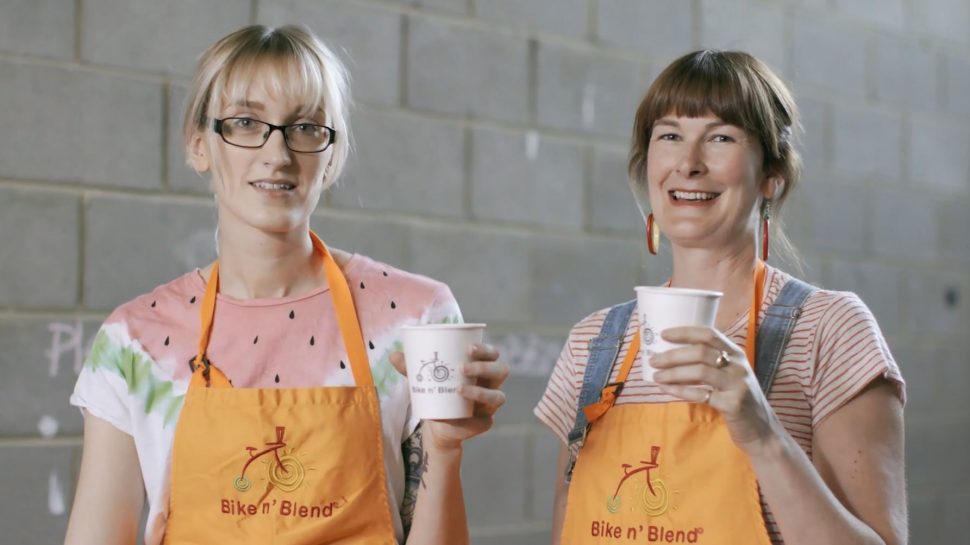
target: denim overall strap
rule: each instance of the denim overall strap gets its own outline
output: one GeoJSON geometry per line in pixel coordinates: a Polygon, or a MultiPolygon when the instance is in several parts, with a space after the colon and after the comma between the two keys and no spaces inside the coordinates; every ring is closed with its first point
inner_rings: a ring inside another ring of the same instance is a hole
{"type": "Polygon", "coordinates": [[[767,395],[770,389],[787,343],[794,328],[795,323],[801,313],[801,308],[808,296],[815,292],[818,288],[792,277],[783,287],[775,300],[766,311],[763,321],[757,332],[755,373],[762,391],[767,395]]]}

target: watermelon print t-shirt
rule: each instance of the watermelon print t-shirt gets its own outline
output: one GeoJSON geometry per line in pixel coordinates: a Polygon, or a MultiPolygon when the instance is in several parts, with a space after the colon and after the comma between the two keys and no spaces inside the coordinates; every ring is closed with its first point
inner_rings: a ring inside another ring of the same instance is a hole
{"type": "MultiPolygon", "coordinates": [[[[176,425],[190,377],[189,360],[195,356],[199,335],[199,310],[206,284],[200,270],[195,270],[117,308],[101,326],[78,380],[70,402],[134,437],[149,502],[149,514],[145,533],[147,545],[160,544],[164,533],[169,501],[171,451],[176,425]]],[[[354,381],[328,289],[322,288],[306,295],[280,298],[241,300],[219,294],[208,355],[236,387],[281,388],[354,385],[354,381]]],[[[446,284],[402,271],[356,254],[343,267],[354,298],[381,406],[385,465],[397,541],[404,541],[399,511],[404,489],[404,468],[400,446],[419,423],[411,416],[406,381],[389,363],[389,353],[402,348],[400,328],[405,325],[462,321],[459,308],[446,284]]]]}

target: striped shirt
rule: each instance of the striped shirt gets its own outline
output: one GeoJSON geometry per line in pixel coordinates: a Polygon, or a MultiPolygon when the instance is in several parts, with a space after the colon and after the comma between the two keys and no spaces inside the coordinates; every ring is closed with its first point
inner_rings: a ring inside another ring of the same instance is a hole
{"type": "MultiPolygon", "coordinates": [[[[895,384],[901,401],[905,402],[905,391],[903,379],[872,313],[855,293],[818,290],[806,300],[785,350],[768,397],[769,403],[784,427],[811,459],[813,431],[819,423],[854,397],[875,378],[883,377],[895,384]]],[[[553,371],[546,389],[534,412],[566,445],[568,434],[575,422],[578,400],[589,352],[588,345],[598,335],[609,309],[603,309],[588,316],[574,326],[553,371]]],[[[634,378],[640,375],[641,358],[638,353],[628,382],[617,398],[616,404],[671,402],[679,400],[664,393],[654,384],[642,383],[634,378]]],[[[759,322],[790,276],[769,266],[767,270],[765,296],[759,312],[759,322]]],[[[622,361],[638,328],[637,313],[633,313],[609,381],[615,381],[622,361]]],[[[748,312],[744,312],[724,333],[742,349],[746,343],[748,312]]],[[[767,528],[773,544],[782,545],[783,541],[768,505],[761,501],[767,528]]]]}

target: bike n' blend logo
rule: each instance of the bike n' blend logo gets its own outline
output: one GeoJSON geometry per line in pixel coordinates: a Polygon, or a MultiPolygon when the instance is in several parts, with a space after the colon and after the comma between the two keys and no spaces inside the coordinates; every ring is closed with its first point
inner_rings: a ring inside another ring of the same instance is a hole
{"type": "Polygon", "coordinates": [[[431,360],[421,360],[421,365],[415,379],[420,382],[427,380],[441,383],[447,381],[455,371],[453,367],[448,365],[444,360],[439,359],[437,350],[435,351],[431,360]]]}
{"type": "Polygon", "coordinates": [[[651,471],[658,469],[660,465],[658,461],[661,446],[652,446],[650,460],[641,460],[639,466],[635,467],[630,464],[622,464],[623,473],[612,495],[607,497],[606,504],[608,511],[612,513],[618,513],[623,505],[621,494],[624,490],[630,509],[639,510],[652,517],[660,516],[667,512],[670,507],[670,495],[662,477],[651,477],[651,471]],[[643,478],[635,477],[641,474],[643,478]],[[623,489],[629,480],[631,482],[623,489]]]}
{"type": "Polygon", "coordinates": [[[308,504],[286,499],[269,499],[270,493],[275,489],[285,492],[292,492],[298,489],[304,484],[307,472],[315,469],[303,462],[295,448],[289,448],[285,439],[286,426],[275,426],[275,441],[268,441],[261,447],[245,446],[249,457],[232,483],[235,490],[245,494],[254,487],[254,480],[258,482],[265,481],[266,486],[261,496],[253,501],[225,498],[221,499],[221,513],[241,517],[260,515],[275,515],[283,517],[308,518],[331,518],[337,510],[348,504],[344,497],[339,501],[318,501],[308,504]]]}

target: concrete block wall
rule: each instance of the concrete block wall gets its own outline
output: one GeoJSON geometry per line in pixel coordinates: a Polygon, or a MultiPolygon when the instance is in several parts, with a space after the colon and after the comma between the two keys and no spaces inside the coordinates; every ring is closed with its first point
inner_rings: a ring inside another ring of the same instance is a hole
{"type": "Polygon", "coordinates": [[[786,210],[789,233],[806,257],[806,277],[827,287],[857,291],[875,312],[909,381],[907,462],[913,543],[958,543],[964,538],[961,516],[970,511],[970,401],[970,310],[970,0],[350,0],[1,0],[0,10],[0,251],[0,485],[10,493],[0,499],[1,542],[15,544],[61,542],[79,463],[81,419],[67,403],[78,366],[100,321],[117,304],[212,258],[214,215],[206,183],[185,167],[177,128],[194,59],[208,43],[243,24],[304,22],[338,50],[351,68],[357,105],[351,120],[357,147],[344,179],[320,207],[313,224],[329,242],[449,282],[469,320],[484,320],[515,370],[507,385],[510,400],[489,437],[468,443],[464,477],[475,544],[547,543],[557,442],[530,415],[569,326],[588,312],[632,296],[632,284],[662,282],[670,266],[664,257],[646,259],[640,216],[630,200],[625,178],[625,158],[635,105],[651,80],[676,55],[703,46],[746,49],[765,59],[792,85],[804,114],[805,182],[786,210]]]}

